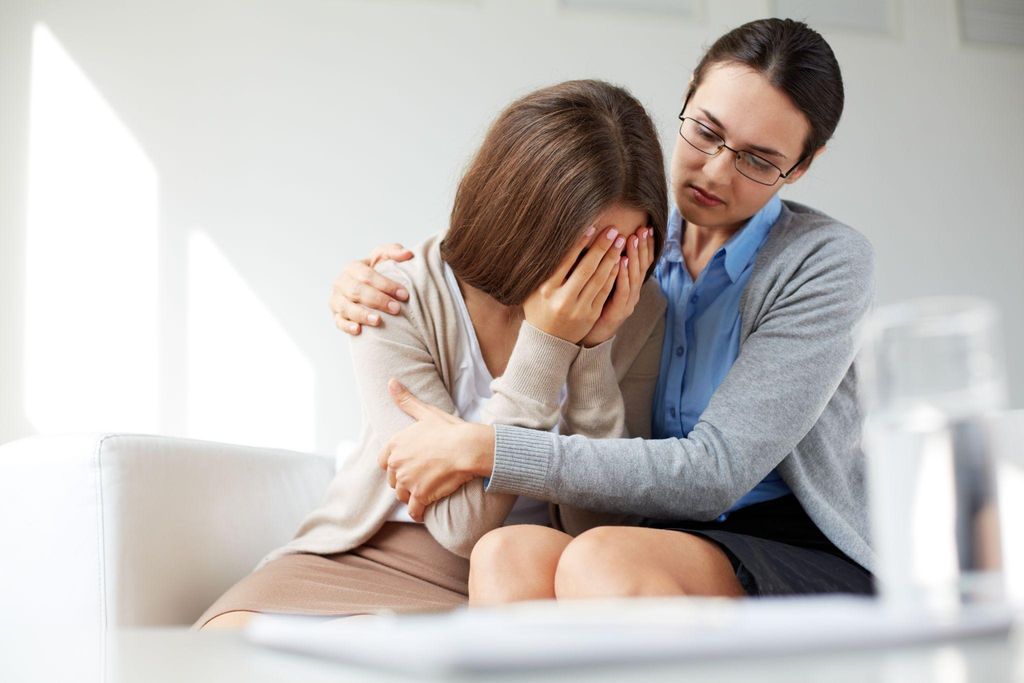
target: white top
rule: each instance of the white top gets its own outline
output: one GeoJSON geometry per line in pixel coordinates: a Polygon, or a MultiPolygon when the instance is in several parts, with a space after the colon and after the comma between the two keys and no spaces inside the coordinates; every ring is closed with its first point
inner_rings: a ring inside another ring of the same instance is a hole
{"type": "MultiPolygon", "coordinates": [[[[461,322],[460,330],[464,337],[458,347],[461,355],[458,361],[458,371],[455,377],[453,401],[461,418],[473,422],[481,422],[483,407],[492,395],[490,388],[493,378],[484,361],[473,324],[457,281],[448,264],[444,262],[443,266],[446,282],[457,305],[461,322]]],[[[534,524],[550,526],[549,503],[519,495],[504,524],[534,524]]],[[[397,501],[387,521],[415,522],[409,515],[407,504],[397,501]]],[[[563,385],[561,400],[565,401],[567,390],[563,385]]],[[[550,431],[557,433],[557,426],[550,431]]]]}

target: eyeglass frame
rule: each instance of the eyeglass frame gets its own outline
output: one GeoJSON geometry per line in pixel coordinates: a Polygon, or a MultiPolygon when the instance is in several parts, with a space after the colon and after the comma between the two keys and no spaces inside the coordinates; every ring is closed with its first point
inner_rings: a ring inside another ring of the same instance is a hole
{"type": "Polygon", "coordinates": [[[783,172],[781,168],[759,155],[743,150],[737,150],[727,145],[721,135],[709,127],[692,117],[684,116],[688,103],[694,92],[692,88],[688,93],[678,117],[680,121],[679,136],[689,145],[696,150],[710,157],[714,157],[721,153],[723,148],[734,153],[734,166],[737,172],[753,182],[770,187],[775,186],[779,180],[788,178],[810,155],[803,155],[788,171],[783,172]],[[739,157],[740,153],[755,157],[777,170],[780,174],[772,183],[768,183],[754,179],[744,173],[738,166],[739,157]],[[686,118],[717,136],[721,143],[714,152],[707,152],[695,145],[682,134],[682,126],[686,118]]]}

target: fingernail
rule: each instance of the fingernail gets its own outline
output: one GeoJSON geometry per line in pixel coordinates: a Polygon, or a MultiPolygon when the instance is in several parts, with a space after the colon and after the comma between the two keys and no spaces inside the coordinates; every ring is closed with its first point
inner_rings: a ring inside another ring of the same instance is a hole
{"type": "Polygon", "coordinates": [[[592,226],[591,226],[589,227],[588,227],[584,234],[585,239],[586,238],[590,238],[594,235],[596,231],[596,227],[592,226]]]}
{"type": "Polygon", "coordinates": [[[639,239],[638,237],[634,236],[632,239],[632,245],[634,248],[638,247],[639,239]]]}
{"type": "Polygon", "coordinates": [[[619,237],[614,243],[615,248],[621,248],[625,243],[625,238],[621,237],[619,237]]]}
{"type": "Polygon", "coordinates": [[[379,316],[376,314],[369,314],[368,317],[368,322],[371,324],[376,325],[379,321],[379,316]]]}
{"type": "Polygon", "coordinates": [[[354,333],[358,333],[359,329],[359,328],[358,324],[353,323],[349,325],[349,328],[350,332],[354,333]]]}
{"type": "Polygon", "coordinates": [[[397,297],[404,300],[408,298],[408,291],[403,288],[399,288],[396,292],[397,297]]]}
{"type": "Polygon", "coordinates": [[[610,240],[614,239],[618,233],[615,229],[611,229],[606,233],[606,237],[609,241],[610,240]]]}
{"type": "Polygon", "coordinates": [[[397,314],[400,310],[400,305],[396,302],[392,301],[387,304],[388,310],[393,314],[397,314]]]}
{"type": "Polygon", "coordinates": [[[629,266],[628,265],[629,261],[629,257],[625,257],[622,259],[622,263],[623,267],[629,266]]]}

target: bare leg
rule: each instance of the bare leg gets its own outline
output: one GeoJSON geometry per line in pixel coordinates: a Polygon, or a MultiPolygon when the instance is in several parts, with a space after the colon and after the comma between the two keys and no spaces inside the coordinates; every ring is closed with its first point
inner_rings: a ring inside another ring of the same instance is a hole
{"type": "Polygon", "coordinates": [[[567,598],[683,595],[741,597],[745,593],[735,575],[731,562],[719,546],[699,536],[682,532],[634,527],[598,527],[584,533],[572,540],[561,555],[555,574],[555,592],[558,599],[567,598]]]}
{"type": "Polygon", "coordinates": [[[259,612],[241,610],[227,612],[219,615],[208,621],[199,630],[215,630],[238,629],[243,628],[259,612]]]}
{"type": "Polygon", "coordinates": [[[493,530],[480,539],[473,549],[470,560],[469,591],[469,605],[480,606],[535,599],[553,599],[555,571],[562,551],[573,539],[568,534],[546,527],[535,525],[514,525],[493,530]]]}

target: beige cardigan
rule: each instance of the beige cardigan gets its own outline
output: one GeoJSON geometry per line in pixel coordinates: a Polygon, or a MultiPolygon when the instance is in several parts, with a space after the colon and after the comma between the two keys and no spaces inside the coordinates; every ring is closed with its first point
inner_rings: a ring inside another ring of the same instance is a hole
{"type": "MultiPolygon", "coordinates": [[[[362,428],[359,446],[330,484],[323,503],[306,517],[292,541],[264,557],[257,567],[284,554],[302,552],[330,554],[355,548],[370,538],[385,524],[396,498],[376,460],[387,439],[413,421],[390,400],[385,384],[395,376],[423,401],[455,414],[452,396],[458,367],[462,320],[445,278],[440,251],[441,235],[435,235],[413,250],[417,257],[405,263],[383,262],[377,270],[404,285],[411,296],[399,316],[385,316],[381,329],[368,329],[350,341],[353,363],[361,394],[362,428]]],[[[658,376],[666,303],[653,277],[646,282],[637,307],[612,340],[589,349],[553,337],[524,322],[504,374],[493,381],[483,420],[550,431],[558,423],[561,434],[581,434],[592,438],[649,437],[653,394],[658,376]],[[565,405],[558,405],[562,387],[568,388],[565,405]]],[[[515,495],[484,493],[482,479],[475,479],[454,494],[426,508],[424,524],[436,540],[453,553],[467,558],[479,537],[502,524],[515,502],[515,495]]],[[[619,516],[551,505],[552,526],[576,534],[597,524],[629,521],[619,516]]]]}

